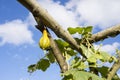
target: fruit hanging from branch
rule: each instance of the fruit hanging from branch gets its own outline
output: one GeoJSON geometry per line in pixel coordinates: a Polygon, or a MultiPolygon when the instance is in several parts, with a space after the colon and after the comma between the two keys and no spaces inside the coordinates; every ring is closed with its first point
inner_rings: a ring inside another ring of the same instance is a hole
{"type": "Polygon", "coordinates": [[[40,38],[39,43],[40,48],[44,49],[42,50],[47,50],[50,46],[50,40],[48,36],[48,32],[47,32],[46,28],[44,28],[42,37],[40,38]]]}

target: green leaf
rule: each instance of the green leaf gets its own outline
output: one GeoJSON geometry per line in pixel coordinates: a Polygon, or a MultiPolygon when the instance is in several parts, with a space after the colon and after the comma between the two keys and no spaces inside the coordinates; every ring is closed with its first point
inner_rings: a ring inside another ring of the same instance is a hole
{"type": "Polygon", "coordinates": [[[76,56],[71,62],[71,65],[73,65],[78,62],[79,62],[80,58],[76,56]]]}
{"type": "Polygon", "coordinates": [[[92,56],[88,58],[87,61],[91,63],[96,63],[97,60],[96,57],[92,56]]]}
{"type": "Polygon", "coordinates": [[[94,27],[90,26],[86,26],[88,27],[77,27],[75,28],[69,27],[68,30],[70,34],[74,34],[78,32],[80,34],[85,35],[91,33],[92,33],[92,28],[94,27]]]}
{"type": "Polygon", "coordinates": [[[60,39],[54,41],[57,43],[57,44],[61,52],[64,52],[64,47],[68,47],[70,45],[68,43],[60,39]]]}
{"type": "Polygon", "coordinates": [[[71,61],[71,67],[74,69],[80,69],[81,70],[86,68],[87,67],[84,62],[81,61],[80,58],[76,57],[71,61]]]}
{"type": "Polygon", "coordinates": [[[110,57],[111,59],[111,55],[106,52],[102,51],[99,51],[99,55],[100,54],[102,58],[100,59],[102,62],[106,62],[109,61],[110,57]]]}
{"type": "Polygon", "coordinates": [[[63,55],[66,61],[69,61],[70,60],[72,56],[71,56],[66,52],[64,53],[63,54],[63,55]]]}
{"type": "Polygon", "coordinates": [[[49,51],[49,54],[48,52],[47,57],[51,63],[54,63],[55,62],[55,58],[52,52],[53,51],[49,51]]]}
{"type": "Polygon", "coordinates": [[[73,80],[73,75],[70,74],[70,75],[64,77],[62,80],[73,80]]]}
{"type": "Polygon", "coordinates": [[[95,62],[99,59],[102,59],[102,56],[100,54],[94,53],[94,54],[90,56],[87,60],[88,62],[93,63],[97,63],[95,62]]]}
{"type": "Polygon", "coordinates": [[[88,26],[84,28],[84,32],[87,33],[91,32],[90,33],[92,32],[92,30],[93,27],[92,26],[88,26]]]}
{"type": "Polygon", "coordinates": [[[71,80],[90,80],[88,79],[95,80],[105,80],[101,78],[94,74],[87,72],[75,70],[70,70],[66,72],[61,75],[66,76],[72,75],[73,77],[73,79],[71,80]]]}
{"type": "Polygon", "coordinates": [[[50,65],[49,60],[45,59],[41,59],[37,64],[36,68],[42,70],[42,71],[46,71],[46,70],[50,65]]]}
{"type": "Polygon", "coordinates": [[[67,54],[70,54],[68,55],[73,56],[77,54],[78,53],[74,51],[76,50],[74,50],[69,47],[67,48],[66,49],[67,54]]]}
{"type": "Polygon", "coordinates": [[[85,56],[88,58],[94,54],[94,53],[91,48],[88,48],[82,44],[80,44],[80,48],[81,48],[85,56]]]}
{"type": "Polygon", "coordinates": [[[71,59],[70,65],[72,69],[77,69],[82,70],[88,67],[87,66],[83,61],[82,62],[80,58],[76,56],[72,61],[71,59]]]}
{"type": "Polygon", "coordinates": [[[102,67],[97,68],[97,70],[101,73],[102,77],[106,77],[108,73],[109,69],[108,67],[104,66],[102,67]]]}
{"type": "Polygon", "coordinates": [[[87,65],[83,62],[81,61],[79,66],[78,64],[78,69],[82,70],[83,69],[87,68],[87,65]]]}
{"type": "Polygon", "coordinates": [[[68,30],[70,34],[74,34],[78,32],[80,34],[82,34],[83,28],[82,27],[78,27],[74,28],[69,27],[68,30]]]}
{"type": "Polygon", "coordinates": [[[32,73],[32,72],[36,71],[36,64],[31,64],[33,65],[28,66],[28,72],[32,73]]]}
{"type": "Polygon", "coordinates": [[[62,46],[66,47],[70,45],[66,42],[60,39],[57,40],[55,40],[57,44],[58,43],[61,47],[62,46]]]}
{"type": "Polygon", "coordinates": [[[78,42],[76,43],[81,43],[82,39],[77,38],[73,38],[78,42]]]}

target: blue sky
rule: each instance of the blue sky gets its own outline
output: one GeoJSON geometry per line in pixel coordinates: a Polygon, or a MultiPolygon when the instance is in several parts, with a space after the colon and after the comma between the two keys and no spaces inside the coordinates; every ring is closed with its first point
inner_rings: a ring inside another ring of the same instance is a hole
{"type": "MultiPolygon", "coordinates": [[[[33,26],[36,24],[32,16],[28,10],[15,0],[12,0],[8,2],[8,0],[0,0],[0,65],[1,63],[0,70],[0,76],[1,74],[0,80],[9,80],[7,79],[14,80],[54,80],[60,80],[60,73],[59,66],[56,64],[51,65],[51,66],[46,72],[38,71],[34,72],[33,74],[29,74],[27,71],[27,67],[31,64],[33,64],[37,62],[40,58],[44,56],[43,51],[39,48],[38,43],[39,40],[41,36],[41,32],[40,32],[33,26]]],[[[38,0],[38,1],[44,8],[48,10],[48,11],[63,27],[65,29],[70,26],[73,27],[80,26],[93,25],[94,27],[94,32],[98,32],[99,31],[107,28],[120,23],[120,15],[119,17],[120,11],[120,1],[118,0],[92,0],[94,1],[86,0],[66,0],[66,3],[65,0],[38,0]]],[[[102,43],[104,44],[102,48],[104,50],[111,53],[114,53],[116,48],[120,48],[120,36],[115,37],[117,38],[111,38],[102,43]]]]}

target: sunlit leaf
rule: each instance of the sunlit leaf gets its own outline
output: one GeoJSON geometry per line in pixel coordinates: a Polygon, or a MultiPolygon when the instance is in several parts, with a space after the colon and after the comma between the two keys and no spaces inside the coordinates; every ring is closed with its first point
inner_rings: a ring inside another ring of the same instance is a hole
{"type": "Polygon", "coordinates": [[[85,69],[87,67],[85,63],[81,61],[82,60],[78,57],[75,57],[71,62],[71,67],[75,69],[85,69]]]}
{"type": "Polygon", "coordinates": [[[79,62],[80,58],[79,57],[75,57],[71,62],[71,64],[73,67],[75,63],[79,62]]]}
{"type": "Polygon", "coordinates": [[[70,70],[68,71],[64,73],[63,72],[63,76],[67,76],[72,75],[73,76],[73,80],[90,80],[88,79],[95,80],[105,80],[101,78],[94,74],[87,72],[75,70],[70,70]]]}
{"type": "Polygon", "coordinates": [[[87,60],[88,62],[92,63],[96,63],[96,62],[98,59],[102,59],[102,56],[99,54],[94,53],[94,54],[90,56],[87,60]]]}
{"type": "Polygon", "coordinates": [[[58,44],[64,46],[65,47],[70,45],[66,42],[60,39],[56,40],[55,40],[58,44]]]}
{"type": "Polygon", "coordinates": [[[88,58],[93,54],[95,53],[91,50],[93,49],[88,48],[82,44],[80,44],[80,48],[81,48],[85,56],[88,58]]]}
{"type": "Polygon", "coordinates": [[[66,61],[71,60],[69,59],[73,56],[71,56],[66,52],[64,53],[63,54],[64,58],[65,56],[65,60],[68,60],[66,61]]]}
{"type": "Polygon", "coordinates": [[[92,63],[96,63],[97,60],[96,57],[92,56],[88,58],[87,61],[92,63]]]}
{"type": "Polygon", "coordinates": [[[92,26],[88,26],[84,28],[84,32],[87,33],[85,32],[89,33],[87,32],[92,32],[92,28],[94,28],[92,26]]]}
{"type": "Polygon", "coordinates": [[[77,27],[75,28],[69,27],[68,30],[70,34],[74,34],[78,32],[80,34],[85,34],[93,32],[92,31],[93,26],[92,28],[92,26],[88,26],[86,27],[77,27]]]}
{"type": "Polygon", "coordinates": [[[70,34],[74,34],[78,32],[80,35],[83,31],[83,28],[81,27],[77,27],[75,28],[69,27],[68,30],[70,34]]]}
{"type": "Polygon", "coordinates": [[[110,61],[109,60],[111,57],[111,55],[106,52],[102,51],[99,51],[99,53],[102,57],[100,60],[104,62],[110,61]]]}
{"type": "Polygon", "coordinates": [[[66,47],[70,45],[66,42],[60,39],[54,41],[56,42],[58,46],[62,53],[63,51],[64,53],[64,47],[66,47]]]}

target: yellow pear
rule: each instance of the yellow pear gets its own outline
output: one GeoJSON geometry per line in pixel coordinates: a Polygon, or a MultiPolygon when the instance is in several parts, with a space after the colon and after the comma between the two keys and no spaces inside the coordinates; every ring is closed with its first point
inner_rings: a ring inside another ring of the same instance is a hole
{"type": "Polygon", "coordinates": [[[48,49],[50,46],[50,39],[48,38],[48,34],[45,28],[43,31],[43,34],[41,38],[40,39],[39,44],[40,48],[42,48],[44,50],[48,49]]]}

